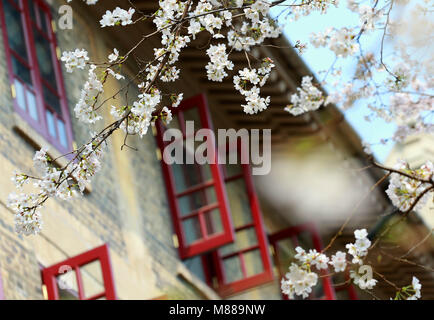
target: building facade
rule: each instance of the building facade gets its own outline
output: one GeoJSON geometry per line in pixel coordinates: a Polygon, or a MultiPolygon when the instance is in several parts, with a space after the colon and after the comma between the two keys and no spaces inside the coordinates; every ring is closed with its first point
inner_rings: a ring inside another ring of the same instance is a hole
{"type": "MultiPolygon", "coordinates": [[[[165,145],[162,136],[167,129],[161,122],[143,138],[128,137],[129,148],[124,148],[124,134],[116,131],[110,139],[103,167],[83,196],[70,201],[50,200],[43,209],[44,228],[38,236],[22,237],[14,232],[13,214],[6,206],[6,198],[15,187],[9,178],[14,170],[36,175],[32,160],[35,151],[46,145],[53,159],[88,141],[91,129],[76,119],[73,110],[87,76],[85,72],[67,73],[59,60],[61,51],[85,48],[93,61],[104,61],[114,46],[124,53],[152,26],[148,22],[123,29],[100,29],[98,22],[106,8],[115,8],[118,2],[105,0],[105,6],[86,7],[81,0],[72,3],[73,29],[61,30],[58,26],[59,8],[67,2],[52,0],[0,0],[1,39],[0,49],[0,177],[0,299],[282,299],[279,284],[297,244],[320,250],[347,216],[359,193],[367,192],[379,176],[377,172],[357,170],[366,165],[359,139],[336,108],[329,107],[301,117],[292,117],[283,110],[301,79],[310,72],[293,50],[280,48],[289,46],[283,38],[273,40],[274,46],[259,48],[251,53],[257,58],[269,56],[278,68],[262,91],[272,99],[271,107],[258,115],[245,115],[241,108],[242,98],[234,90],[230,79],[218,84],[206,82],[204,68],[208,60],[202,48],[208,41],[200,37],[181,56],[181,77],[175,84],[160,86],[168,92],[183,92],[185,99],[175,113],[171,126],[180,128],[186,138],[186,120],[195,120],[196,129],[271,129],[272,165],[270,175],[252,176],[250,165],[168,165],[161,160],[165,145]],[[297,186],[309,182],[317,194],[325,198],[290,199],[287,193],[296,194],[297,186]],[[318,182],[324,173],[338,191],[332,192],[318,182]],[[357,183],[357,191],[350,198],[345,191],[350,183],[357,183]],[[318,156],[323,162],[313,161],[318,156]]],[[[389,206],[381,189],[371,193],[353,221],[355,226],[367,227],[389,206]]],[[[311,299],[355,299],[364,295],[350,285],[334,286],[343,279],[325,278],[311,299]]],[[[121,88],[122,82],[107,81],[103,98],[108,98],[121,88]]],[[[151,37],[149,43],[138,51],[142,60],[154,54],[149,48],[159,42],[151,37]]],[[[134,1],[139,10],[152,12],[157,4],[150,1],[134,1]]],[[[230,58],[238,65],[247,65],[244,54],[234,53],[230,58]]],[[[135,63],[128,63],[123,71],[130,78],[134,77],[135,63]]],[[[119,93],[113,103],[128,104],[128,96],[119,93]]],[[[108,125],[112,118],[108,107],[100,109],[108,125]]],[[[133,99],[137,94],[132,87],[128,94],[133,99]]],[[[64,165],[67,159],[59,158],[58,165],[64,165]]]]}

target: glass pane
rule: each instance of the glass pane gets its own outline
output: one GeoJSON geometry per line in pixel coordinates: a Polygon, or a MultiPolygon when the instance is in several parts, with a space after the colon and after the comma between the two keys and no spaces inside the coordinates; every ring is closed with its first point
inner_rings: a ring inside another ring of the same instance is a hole
{"type": "Polygon", "coordinates": [[[59,136],[59,138],[61,143],[65,148],[68,147],[67,136],[66,132],[66,128],[63,121],[59,119],[57,121],[58,127],[57,125],[59,136]]]}
{"type": "Polygon", "coordinates": [[[61,273],[57,278],[58,291],[60,300],[78,300],[78,289],[75,270],[73,270],[69,265],[65,265],[58,268],[61,273]]]}
{"type": "Polygon", "coordinates": [[[223,260],[223,264],[225,275],[225,281],[226,283],[230,283],[239,280],[243,278],[243,275],[241,267],[241,262],[238,256],[236,256],[223,260]]]}
{"type": "Polygon", "coordinates": [[[278,266],[282,273],[285,274],[288,270],[289,267],[291,263],[295,261],[294,257],[296,253],[295,251],[295,247],[291,239],[285,239],[281,240],[276,243],[277,249],[276,255],[277,254],[279,259],[280,265],[278,266]]]}
{"type": "Polygon", "coordinates": [[[19,11],[15,9],[15,7],[7,0],[3,0],[3,5],[5,13],[5,19],[7,28],[8,40],[10,48],[20,55],[23,59],[27,61],[27,56],[26,45],[24,35],[24,31],[21,19],[21,15],[19,11]]]}
{"type": "Polygon", "coordinates": [[[43,87],[44,95],[44,100],[50,107],[54,109],[55,112],[59,115],[61,115],[61,107],[59,97],[53,93],[53,92],[44,85],[43,87]]]}
{"type": "MultiPolygon", "coordinates": [[[[225,177],[230,177],[235,176],[242,173],[242,167],[240,164],[240,159],[237,158],[237,163],[235,164],[230,164],[228,163],[224,165],[225,169],[225,177]]],[[[226,162],[229,162],[229,156],[227,156],[226,162]]]]}
{"type": "Polygon", "coordinates": [[[300,246],[307,251],[309,249],[316,249],[314,246],[312,238],[312,234],[306,231],[299,233],[297,236],[299,242],[299,246],[300,246]]]}
{"type": "Polygon", "coordinates": [[[183,261],[187,268],[196,276],[200,279],[205,282],[206,280],[205,274],[204,273],[202,261],[202,257],[200,256],[196,256],[191,258],[190,258],[183,261]]]}
{"type": "Polygon", "coordinates": [[[15,85],[16,96],[16,100],[18,105],[21,109],[26,110],[25,95],[25,89],[21,82],[15,79],[14,83],[15,85]]]}
{"type": "Polygon", "coordinates": [[[17,59],[12,55],[12,68],[15,75],[16,75],[22,80],[27,83],[27,84],[32,85],[30,70],[17,59]]]}
{"type": "Polygon", "coordinates": [[[188,245],[198,240],[203,238],[202,234],[201,234],[199,221],[197,216],[183,221],[183,227],[185,238],[186,241],[188,245]]]}
{"type": "Polygon", "coordinates": [[[177,115],[173,115],[172,120],[168,125],[165,125],[163,122],[163,126],[168,129],[171,128],[172,128],[176,129],[181,130],[180,124],[179,123],[179,119],[177,115]]]}
{"type": "Polygon", "coordinates": [[[175,177],[175,186],[177,192],[181,192],[194,186],[210,180],[212,179],[211,172],[208,164],[203,165],[191,164],[175,164],[175,162],[172,166],[173,173],[175,177]]]}
{"type": "Polygon", "coordinates": [[[36,51],[38,62],[38,66],[42,77],[56,90],[57,90],[55,71],[53,65],[53,61],[51,51],[51,43],[38,31],[34,30],[34,35],[36,51]]]}
{"type": "Polygon", "coordinates": [[[208,204],[213,204],[217,202],[216,194],[215,193],[214,188],[210,187],[211,188],[206,188],[179,198],[178,197],[178,202],[180,210],[182,216],[186,215],[199,209],[208,204]]]}
{"type": "Polygon", "coordinates": [[[223,231],[223,226],[222,226],[220,210],[219,209],[215,209],[205,213],[203,216],[204,216],[206,226],[208,234],[208,235],[222,233],[223,231]]]}
{"type": "Polygon", "coordinates": [[[48,130],[49,134],[53,137],[57,137],[55,126],[54,117],[52,113],[48,110],[46,112],[47,122],[48,130]]]}
{"type": "Polygon", "coordinates": [[[244,179],[238,179],[226,183],[227,194],[228,196],[231,213],[233,223],[235,227],[240,227],[252,223],[252,216],[249,198],[248,197],[246,185],[244,179]]]}
{"type": "Polygon", "coordinates": [[[202,128],[202,125],[198,108],[190,108],[190,109],[183,111],[184,119],[186,121],[194,121],[194,126],[195,130],[202,128]]]}
{"type": "Polygon", "coordinates": [[[50,23],[50,22],[47,15],[40,6],[35,6],[39,9],[36,10],[39,10],[40,21],[41,25],[40,26],[43,31],[48,35],[51,33],[49,33],[48,24],[46,23],[50,23]]]}
{"type": "Polygon", "coordinates": [[[30,115],[34,120],[38,120],[37,108],[36,104],[36,100],[35,96],[31,91],[27,90],[26,91],[27,95],[28,111],[30,115]]]}
{"type": "Polygon", "coordinates": [[[239,252],[239,251],[257,244],[257,237],[256,232],[254,228],[250,228],[248,229],[247,229],[236,232],[236,238],[235,242],[229,244],[224,246],[220,249],[219,253],[224,256],[232,253],[239,252]]]}
{"type": "Polygon", "coordinates": [[[83,283],[84,295],[86,299],[91,297],[97,294],[103,293],[105,291],[103,278],[101,264],[99,260],[97,260],[90,263],[80,267],[80,271],[82,278],[83,283]]]}
{"type": "Polygon", "coordinates": [[[28,3],[30,15],[31,19],[36,23],[37,19],[36,18],[34,4],[34,0],[28,0],[28,3]]]}
{"type": "Polygon", "coordinates": [[[263,272],[264,271],[261,254],[259,249],[257,250],[253,250],[243,254],[246,270],[246,275],[247,277],[255,275],[263,272]]]}

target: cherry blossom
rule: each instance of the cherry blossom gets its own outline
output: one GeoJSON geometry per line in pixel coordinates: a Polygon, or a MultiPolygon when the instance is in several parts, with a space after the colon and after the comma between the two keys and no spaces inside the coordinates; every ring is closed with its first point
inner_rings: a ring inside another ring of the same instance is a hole
{"type": "Polygon", "coordinates": [[[301,88],[297,88],[298,93],[291,96],[291,104],[285,107],[285,110],[295,116],[297,116],[307,112],[317,110],[324,102],[323,94],[317,87],[312,84],[312,76],[305,76],[302,80],[301,88]]]}

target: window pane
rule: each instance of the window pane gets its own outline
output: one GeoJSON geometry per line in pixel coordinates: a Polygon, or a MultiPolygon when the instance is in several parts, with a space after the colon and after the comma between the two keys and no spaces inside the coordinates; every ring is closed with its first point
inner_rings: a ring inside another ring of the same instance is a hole
{"type": "Polygon", "coordinates": [[[14,74],[18,76],[19,78],[25,82],[30,85],[32,85],[30,70],[17,59],[12,55],[12,66],[14,74]]]}
{"type": "Polygon", "coordinates": [[[200,230],[200,226],[199,221],[197,216],[183,221],[183,225],[185,238],[187,244],[190,244],[197,240],[201,239],[203,237],[200,230]]]}
{"type": "Polygon", "coordinates": [[[53,61],[51,51],[51,43],[38,31],[34,30],[34,36],[39,69],[42,77],[56,90],[57,90],[55,71],[53,65],[53,61]]]}
{"type": "Polygon", "coordinates": [[[184,260],[183,261],[187,268],[196,276],[200,279],[205,282],[207,280],[206,279],[203,268],[202,260],[201,256],[197,256],[184,260]]]}
{"type": "Polygon", "coordinates": [[[175,177],[175,181],[176,191],[180,192],[184,191],[189,188],[202,183],[208,181],[212,179],[210,169],[208,164],[201,165],[193,164],[175,164],[175,162],[172,166],[173,173],[175,177]]]}
{"type": "Polygon", "coordinates": [[[235,227],[240,227],[252,223],[252,216],[250,204],[244,179],[238,179],[226,183],[227,193],[233,221],[235,227]]]}
{"type": "Polygon", "coordinates": [[[242,167],[240,164],[241,159],[238,159],[237,157],[237,163],[233,164],[229,164],[229,155],[228,155],[226,160],[227,162],[228,163],[224,165],[225,169],[225,177],[231,177],[242,173],[242,167]]]}
{"type": "Polygon", "coordinates": [[[205,213],[204,216],[206,226],[208,234],[209,235],[213,234],[217,234],[223,232],[223,228],[221,220],[220,210],[219,209],[215,209],[205,213]]]}
{"type": "Polygon", "coordinates": [[[235,242],[226,245],[219,250],[220,254],[224,256],[232,253],[239,252],[239,251],[257,244],[257,236],[254,228],[248,228],[250,229],[246,229],[236,232],[236,238],[235,242]]]}
{"type": "Polygon", "coordinates": [[[186,121],[194,121],[194,126],[195,130],[202,128],[202,124],[200,118],[200,116],[198,108],[190,108],[190,109],[183,111],[184,119],[186,121]]]}
{"type": "Polygon", "coordinates": [[[304,231],[297,235],[298,241],[300,246],[306,250],[309,249],[316,249],[313,242],[312,235],[310,232],[304,231]]]}
{"type": "Polygon", "coordinates": [[[66,132],[66,128],[63,121],[59,119],[57,121],[58,127],[57,125],[59,136],[59,138],[61,143],[65,148],[68,147],[67,136],[66,132]]]}
{"type": "Polygon", "coordinates": [[[35,7],[38,8],[39,12],[40,21],[41,25],[40,26],[43,31],[48,35],[49,35],[49,31],[48,27],[47,22],[49,23],[49,20],[47,15],[44,11],[40,6],[36,5],[35,7]]]}
{"type": "Polygon", "coordinates": [[[290,239],[281,239],[283,240],[279,240],[276,244],[277,245],[277,249],[276,253],[278,256],[279,261],[280,265],[278,266],[283,273],[286,273],[288,269],[292,262],[296,262],[294,257],[296,253],[295,251],[295,247],[293,241],[290,239]]]}
{"type": "Polygon", "coordinates": [[[264,270],[262,260],[262,258],[259,250],[253,250],[243,254],[243,256],[245,263],[246,271],[246,275],[247,277],[256,275],[257,274],[262,273],[264,270]]]}
{"type": "Polygon", "coordinates": [[[97,260],[90,263],[80,267],[80,272],[82,279],[83,284],[84,296],[86,299],[98,294],[102,293],[105,291],[101,265],[100,261],[97,260]]]}
{"type": "Polygon", "coordinates": [[[59,97],[56,95],[49,89],[44,85],[43,86],[44,96],[44,100],[50,107],[54,109],[55,112],[59,115],[61,115],[61,107],[59,97]]]}
{"type": "Polygon", "coordinates": [[[9,46],[24,59],[27,61],[27,54],[23,28],[20,11],[16,10],[14,6],[10,4],[8,0],[3,0],[3,5],[5,13],[5,17],[7,29],[8,38],[9,46]]]}
{"type": "Polygon", "coordinates": [[[188,214],[199,209],[208,204],[213,204],[217,202],[216,195],[213,187],[209,188],[206,188],[198,191],[179,198],[179,206],[181,215],[183,216],[188,214]]]}
{"type": "Polygon", "coordinates": [[[48,110],[46,111],[47,123],[49,134],[53,137],[57,137],[56,132],[54,120],[54,117],[52,113],[48,110]]]}
{"type": "Polygon", "coordinates": [[[34,22],[35,22],[36,24],[37,20],[35,13],[34,0],[28,0],[28,4],[29,8],[30,16],[33,21],[34,22]]]}
{"type": "Polygon", "coordinates": [[[27,95],[28,111],[30,115],[34,120],[38,120],[37,108],[35,95],[30,91],[28,90],[26,90],[27,95]]]}
{"type": "Polygon", "coordinates": [[[75,270],[73,270],[69,265],[61,266],[59,272],[64,272],[57,277],[58,292],[60,300],[78,300],[78,289],[75,270]]]}
{"type": "Polygon", "coordinates": [[[18,105],[21,109],[26,110],[25,95],[25,89],[21,82],[16,79],[15,78],[14,85],[15,83],[16,96],[16,100],[18,105]]]}
{"type": "Polygon", "coordinates": [[[226,283],[230,283],[239,280],[243,278],[243,274],[241,268],[241,264],[240,260],[238,256],[236,256],[223,260],[224,269],[225,275],[225,281],[226,283]]]}

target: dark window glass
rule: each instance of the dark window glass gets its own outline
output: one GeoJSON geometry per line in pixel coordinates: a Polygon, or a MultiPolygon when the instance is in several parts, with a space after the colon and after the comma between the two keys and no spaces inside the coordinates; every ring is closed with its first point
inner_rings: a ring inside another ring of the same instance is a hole
{"type": "Polygon", "coordinates": [[[47,105],[51,107],[58,115],[61,115],[61,109],[59,97],[55,94],[48,88],[44,85],[43,87],[44,95],[44,99],[47,105]]]}
{"type": "Polygon", "coordinates": [[[24,81],[28,84],[31,85],[32,83],[30,71],[26,66],[21,63],[18,59],[13,56],[12,57],[12,67],[14,74],[24,81]]]}
{"type": "Polygon", "coordinates": [[[3,5],[5,13],[5,20],[6,20],[8,40],[10,48],[27,61],[27,55],[26,44],[24,34],[23,25],[21,19],[21,15],[19,11],[7,0],[3,0],[3,5]]]}
{"type": "Polygon", "coordinates": [[[51,51],[51,45],[49,41],[38,31],[34,31],[34,35],[36,51],[38,61],[38,65],[42,78],[48,82],[53,88],[57,90],[56,79],[51,51]]]}

